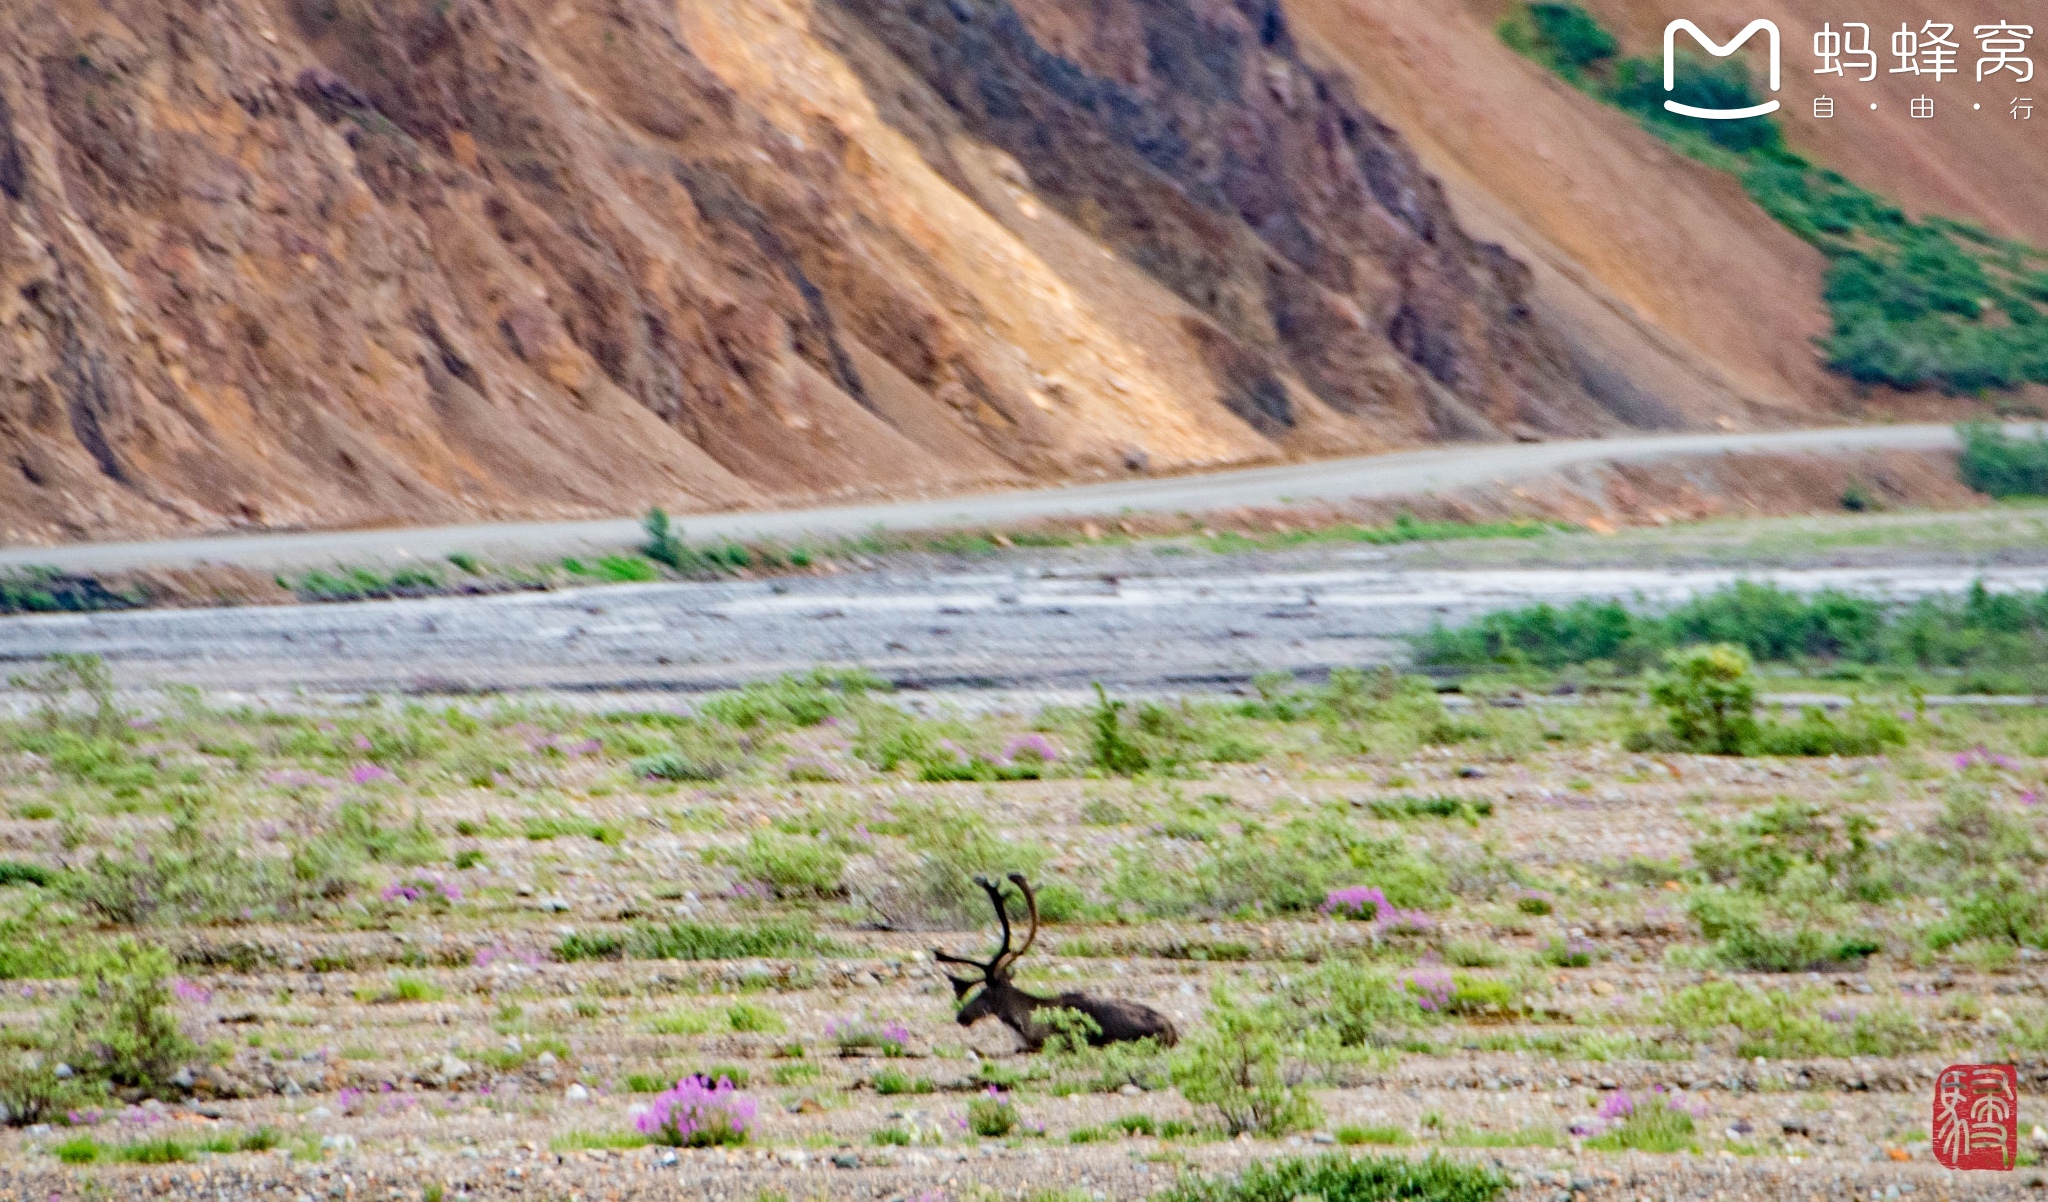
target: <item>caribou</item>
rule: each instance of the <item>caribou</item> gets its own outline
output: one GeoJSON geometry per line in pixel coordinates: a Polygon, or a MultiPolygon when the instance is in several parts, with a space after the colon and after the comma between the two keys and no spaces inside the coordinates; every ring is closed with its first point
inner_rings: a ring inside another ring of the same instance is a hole
{"type": "Polygon", "coordinates": [[[983,875],[973,878],[988,895],[1001,928],[1001,945],[990,959],[983,961],[952,955],[938,948],[932,949],[937,963],[978,969],[979,977],[965,978],[945,972],[961,1005],[956,1021],[966,1027],[993,1016],[1022,1038],[1026,1051],[1039,1052],[1055,1028],[1035,1017],[1040,1010],[1070,1010],[1085,1016],[1094,1024],[1086,1040],[1092,1047],[1151,1038],[1168,1047],[1177,1043],[1178,1031],[1168,1017],[1142,1004],[1125,1000],[1096,998],[1077,991],[1050,997],[1026,992],[1013,983],[1014,965],[1034,945],[1040,925],[1035,893],[1023,873],[1010,873],[1007,878],[1019,890],[1029,910],[1030,929],[1021,947],[1012,950],[1012,931],[1001,885],[983,875]]]}

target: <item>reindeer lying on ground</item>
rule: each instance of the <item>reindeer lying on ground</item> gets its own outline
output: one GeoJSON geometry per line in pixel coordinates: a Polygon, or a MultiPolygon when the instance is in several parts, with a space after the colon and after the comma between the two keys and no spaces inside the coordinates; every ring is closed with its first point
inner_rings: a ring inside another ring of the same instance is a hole
{"type": "Polygon", "coordinates": [[[964,979],[947,973],[957,1000],[963,999],[979,985],[980,991],[959,1010],[958,1022],[965,1027],[992,1015],[1019,1035],[1028,1051],[1039,1052],[1054,1028],[1034,1017],[1037,1011],[1063,1009],[1083,1014],[1095,1024],[1086,1041],[1093,1046],[1151,1038],[1168,1047],[1177,1043],[1178,1031],[1167,1017],[1141,1003],[1112,999],[1098,999],[1076,991],[1048,998],[1018,989],[1012,979],[1015,964],[1034,944],[1040,924],[1034,891],[1022,873],[1010,873],[1008,879],[1018,888],[1028,905],[1031,927],[1022,947],[1011,951],[1011,928],[1000,884],[980,875],[974,881],[987,892],[1002,928],[1002,941],[994,956],[985,962],[954,956],[934,947],[933,956],[940,964],[961,965],[980,970],[980,979],[964,979]]]}

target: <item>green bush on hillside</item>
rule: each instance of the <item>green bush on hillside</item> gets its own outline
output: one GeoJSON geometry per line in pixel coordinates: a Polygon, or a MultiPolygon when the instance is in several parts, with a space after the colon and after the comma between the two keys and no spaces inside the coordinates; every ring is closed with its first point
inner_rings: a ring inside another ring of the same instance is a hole
{"type": "Polygon", "coordinates": [[[1972,423],[1961,426],[1959,432],[1962,442],[1959,469],[1964,483],[1979,492],[1998,498],[2022,496],[2048,496],[2048,429],[2037,428],[2032,438],[2013,437],[1997,425],[1972,423]]]}

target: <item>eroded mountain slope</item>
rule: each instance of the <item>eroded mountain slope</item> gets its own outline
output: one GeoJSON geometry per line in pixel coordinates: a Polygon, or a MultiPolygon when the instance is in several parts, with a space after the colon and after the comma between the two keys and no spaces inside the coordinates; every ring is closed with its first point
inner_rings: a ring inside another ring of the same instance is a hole
{"type": "Polygon", "coordinates": [[[723,506],[781,497],[924,490],[1355,451],[1447,437],[1599,432],[1618,420],[1586,387],[1585,359],[1534,313],[1528,269],[1466,233],[1401,138],[1304,62],[1282,13],[1270,0],[1029,0],[660,0],[377,2],[366,0],[3,0],[0,10],[0,320],[0,536],[31,541],[232,526],[330,525],[723,506]]]}

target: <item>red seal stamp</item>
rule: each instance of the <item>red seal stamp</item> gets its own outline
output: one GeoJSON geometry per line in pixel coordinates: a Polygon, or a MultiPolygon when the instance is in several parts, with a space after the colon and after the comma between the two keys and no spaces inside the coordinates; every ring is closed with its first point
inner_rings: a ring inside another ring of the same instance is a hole
{"type": "Polygon", "coordinates": [[[1931,1130],[1933,1152],[1938,1162],[1949,1169],[2009,1171],[2015,1167],[2018,1148],[2018,1079],[2015,1065],[1954,1065],[1942,1070],[1936,1081],[1931,1130]]]}

